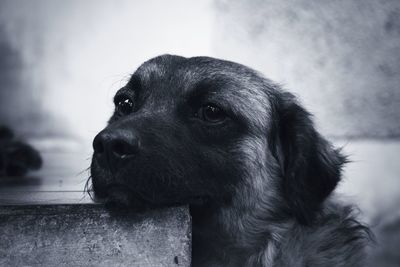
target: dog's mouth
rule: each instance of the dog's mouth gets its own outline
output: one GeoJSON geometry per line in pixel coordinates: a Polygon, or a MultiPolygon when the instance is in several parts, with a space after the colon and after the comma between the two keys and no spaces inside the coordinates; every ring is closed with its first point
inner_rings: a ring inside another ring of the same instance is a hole
{"type": "Polygon", "coordinates": [[[113,207],[139,207],[144,206],[144,203],[151,203],[144,199],[138,194],[132,190],[128,186],[121,184],[110,184],[103,187],[96,187],[94,190],[94,201],[98,203],[102,203],[108,206],[113,207]]]}
{"type": "Polygon", "coordinates": [[[122,184],[113,183],[101,188],[96,188],[93,200],[97,203],[103,203],[108,207],[112,209],[118,209],[122,208],[137,211],[143,211],[151,209],[158,208],[173,206],[190,205],[203,205],[207,203],[209,198],[204,196],[195,196],[181,197],[177,196],[170,199],[159,199],[155,196],[150,196],[144,193],[133,190],[126,185],[122,184]]]}
{"type": "MultiPolygon", "coordinates": [[[[119,209],[127,209],[135,211],[141,211],[150,209],[186,205],[194,205],[201,206],[209,202],[212,196],[207,196],[198,192],[195,192],[186,186],[172,183],[158,185],[149,179],[134,177],[139,182],[130,184],[121,181],[128,179],[125,177],[117,176],[106,169],[104,169],[94,161],[91,168],[91,178],[89,181],[92,185],[87,187],[91,189],[91,197],[95,202],[104,204],[108,207],[119,209]]],[[[130,175],[129,179],[134,179],[130,175]]]]}
{"type": "Polygon", "coordinates": [[[127,187],[122,185],[117,184],[114,184],[107,186],[106,191],[106,202],[113,202],[128,206],[131,203],[133,194],[131,190],[127,187]]]}

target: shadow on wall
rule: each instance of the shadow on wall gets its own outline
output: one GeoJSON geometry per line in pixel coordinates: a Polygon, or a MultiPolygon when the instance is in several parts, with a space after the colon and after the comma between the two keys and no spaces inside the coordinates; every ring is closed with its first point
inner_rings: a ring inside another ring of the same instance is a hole
{"type": "Polygon", "coordinates": [[[316,0],[284,1],[275,0],[265,1],[247,1],[243,0],[231,1],[218,0],[216,7],[218,16],[213,45],[218,56],[235,60],[254,67],[272,79],[284,84],[291,91],[298,94],[315,116],[317,124],[325,134],[340,138],[357,138],[361,137],[374,138],[399,138],[400,131],[400,2],[395,0],[375,1],[320,1],[316,0]]]}

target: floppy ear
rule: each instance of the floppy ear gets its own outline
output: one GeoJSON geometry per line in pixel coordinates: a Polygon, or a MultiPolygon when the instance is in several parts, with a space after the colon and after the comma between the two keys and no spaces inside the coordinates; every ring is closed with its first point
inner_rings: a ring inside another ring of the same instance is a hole
{"type": "Polygon", "coordinates": [[[274,145],[273,151],[281,165],[283,179],[282,180],[282,189],[290,210],[300,223],[305,224],[309,224],[320,207],[321,204],[334,189],[340,180],[342,165],[346,162],[346,158],[340,154],[339,150],[335,149],[316,131],[310,118],[310,114],[297,103],[293,95],[286,93],[282,93],[275,103],[275,112],[278,118],[275,122],[273,127],[274,145]]]}

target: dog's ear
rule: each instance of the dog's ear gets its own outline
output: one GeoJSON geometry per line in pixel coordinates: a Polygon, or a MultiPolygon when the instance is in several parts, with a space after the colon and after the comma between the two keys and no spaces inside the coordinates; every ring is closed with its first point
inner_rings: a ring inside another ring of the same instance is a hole
{"type": "Polygon", "coordinates": [[[340,180],[342,166],[346,162],[346,158],[342,155],[339,150],[333,148],[315,129],[309,113],[298,104],[293,95],[286,93],[282,93],[277,99],[274,105],[274,112],[277,119],[274,121],[271,145],[273,144],[272,150],[280,163],[282,171],[282,189],[291,213],[295,216],[300,223],[305,224],[309,224],[313,219],[321,204],[334,189],[340,180]]]}

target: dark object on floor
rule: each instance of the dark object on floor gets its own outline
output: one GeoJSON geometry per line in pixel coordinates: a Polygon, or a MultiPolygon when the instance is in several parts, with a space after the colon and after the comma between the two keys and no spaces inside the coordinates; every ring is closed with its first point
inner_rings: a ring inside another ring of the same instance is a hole
{"type": "Polygon", "coordinates": [[[22,176],[26,174],[29,170],[36,170],[40,168],[42,164],[42,160],[39,152],[29,145],[25,143],[15,139],[12,131],[8,128],[4,126],[0,126],[0,177],[7,176],[22,176]]]}
{"type": "Polygon", "coordinates": [[[317,132],[313,125],[310,114],[301,106],[294,96],[252,69],[236,63],[205,57],[188,58],[166,55],[148,60],[133,74],[127,85],[118,91],[114,99],[115,111],[107,127],[96,136],[93,143],[94,151],[91,168],[93,188],[96,197],[138,210],[189,203],[193,220],[193,266],[363,266],[364,250],[370,236],[368,228],[358,222],[351,206],[339,204],[331,194],[341,178],[341,169],[346,161],[345,157],[317,132]]]}

